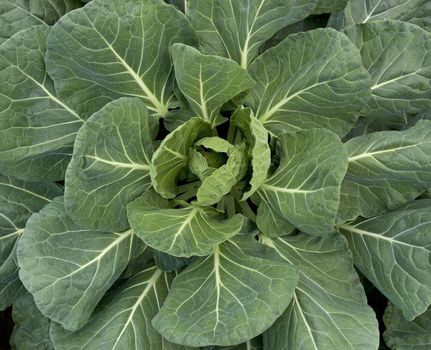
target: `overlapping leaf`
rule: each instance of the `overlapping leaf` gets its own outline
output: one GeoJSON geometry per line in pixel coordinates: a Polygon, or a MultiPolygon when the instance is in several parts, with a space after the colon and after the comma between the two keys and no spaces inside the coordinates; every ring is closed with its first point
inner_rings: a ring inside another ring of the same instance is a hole
{"type": "Polygon", "coordinates": [[[0,44],[14,34],[22,30],[27,29],[33,26],[40,25],[48,26],[53,25],[62,15],[83,5],[79,0],[33,0],[29,1],[23,0],[3,0],[0,4],[0,44]]]}
{"type": "Polygon", "coordinates": [[[120,233],[112,233],[93,231],[81,227],[73,222],[66,213],[62,199],[60,198],[46,206],[40,213],[34,215],[29,219],[25,232],[18,245],[18,259],[20,268],[20,278],[25,286],[32,294],[38,307],[44,315],[61,324],[67,329],[76,330],[83,326],[89,319],[93,310],[105,293],[117,279],[126,267],[131,255],[133,234],[131,230],[120,233]]]}
{"type": "Polygon", "coordinates": [[[348,0],[318,0],[316,5],[314,9],[313,10],[313,14],[332,13],[344,9],[349,2],[348,0]]]}
{"type": "Polygon", "coordinates": [[[277,31],[290,24],[300,21],[309,15],[316,4],[317,0],[248,0],[244,1],[222,0],[189,0],[188,5],[188,15],[199,38],[200,43],[207,54],[212,54],[233,59],[246,69],[257,55],[262,44],[273,36],[277,31]]]}
{"type": "Polygon", "coordinates": [[[340,29],[353,24],[367,23],[373,21],[389,19],[399,20],[405,22],[409,22],[420,26],[427,30],[431,30],[431,3],[427,0],[359,0],[357,1],[349,1],[345,10],[330,16],[329,25],[335,28],[340,29]]]}
{"type": "Polygon", "coordinates": [[[431,313],[430,309],[412,321],[407,321],[402,315],[401,311],[396,308],[391,304],[389,304],[384,315],[384,320],[386,328],[384,335],[385,343],[393,349],[396,350],[426,350],[431,341],[431,313]]]}
{"type": "Polygon", "coordinates": [[[52,81],[46,71],[44,57],[46,50],[46,40],[49,30],[48,26],[35,26],[17,33],[0,47],[0,114],[0,169],[3,173],[27,180],[63,180],[66,167],[70,159],[75,136],[83,121],[75,111],[57,97],[52,81]]]}
{"type": "Polygon", "coordinates": [[[89,116],[108,102],[123,96],[134,96],[143,98],[151,111],[163,117],[168,111],[168,106],[173,97],[173,86],[172,65],[169,53],[169,49],[172,44],[178,42],[193,44],[195,36],[187,19],[175,8],[157,1],[147,0],[126,0],[119,2],[115,0],[93,0],[84,8],[68,13],[52,28],[47,44],[48,49],[47,58],[48,70],[55,83],[59,96],[83,115],[89,116]]]}
{"type": "Polygon", "coordinates": [[[260,231],[267,236],[272,238],[276,238],[280,236],[288,235],[294,232],[295,228],[292,224],[281,215],[276,212],[269,204],[265,202],[261,202],[257,210],[256,217],[256,224],[260,231]]]}
{"type": "Polygon", "coordinates": [[[415,114],[431,108],[431,33],[411,24],[399,21],[387,20],[362,24],[348,27],[344,31],[360,50],[363,64],[370,74],[372,83],[372,94],[366,106],[360,113],[365,116],[382,118],[386,116],[401,115],[405,113],[415,114]]]}
{"type": "Polygon", "coordinates": [[[20,294],[22,286],[18,276],[18,268],[16,265],[16,243],[18,239],[23,233],[27,220],[33,212],[39,211],[55,197],[61,195],[62,191],[59,186],[50,183],[38,182],[25,182],[9,176],[0,175],[0,310],[4,309],[12,303],[20,294]]]}
{"type": "Polygon", "coordinates": [[[154,149],[153,140],[157,132],[158,122],[156,117],[149,115],[145,102],[136,98],[122,98],[108,104],[88,120],[80,130],[76,138],[74,153],[66,174],[65,202],[66,208],[72,219],[81,225],[91,228],[108,231],[123,230],[128,228],[126,208],[127,204],[150,188],[151,184],[150,174],[151,160],[154,149]]]}
{"type": "Polygon", "coordinates": [[[129,280],[107,294],[90,320],[83,328],[76,332],[69,332],[57,325],[53,325],[51,329],[51,335],[55,348],[59,350],[72,350],[86,348],[94,349],[115,350],[121,349],[136,350],[148,349],[155,350],[184,350],[188,348],[170,343],[160,336],[151,325],[151,319],[156,315],[167,296],[172,275],[164,273],[156,268],[149,268],[136,275],[129,280]]]}
{"type": "Polygon", "coordinates": [[[407,202],[414,199],[428,188],[431,183],[431,121],[420,121],[413,127],[404,131],[386,131],[378,133],[373,133],[354,138],[346,143],[349,159],[349,165],[346,176],[342,183],[340,204],[338,221],[342,222],[353,219],[359,216],[370,217],[388,210],[394,209],[407,202]]]}
{"type": "Polygon", "coordinates": [[[249,68],[249,74],[257,83],[246,98],[246,102],[254,111],[256,116],[271,133],[278,135],[286,131],[290,132],[317,127],[323,127],[331,130],[340,135],[345,135],[352,126],[356,119],[359,112],[367,101],[370,95],[370,85],[369,76],[363,67],[359,51],[344,34],[331,29],[318,29],[311,31],[291,35],[277,46],[270,49],[257,58],[249,68]]]}
{"type": "Polygon", "coordinates": [[[160,251],[176,256],[184,257],[199,256],[204,256],[212,253],[215,246],[238,233],[243,225],[243,218],[241,214],[237,214],[231,218],[225,219],[223,214],[211,207],[204,207],[192,205],[188,205],[181,208],[169,208],[169,204],[167,200],[162,199],[156,202],[153,198],[153,194],[148,193],[128,205],[128,214],[130,223],[135,233],[148,245],[160,251]]]}
{"type": "Polygon", "coordinates": [[[10,341],[12,348],[18,350],[34,349],[41,350],[53,350],[54,348],[49,335],[50,320],[42,315],[35,304],[32,295],[27,292],[13,304],[13,319],[15,326],[10,341]]]}
{"type": "Polygon", "coordinates": [[[346,237],[352,250],[355,263],[360,270],[393,304],[401,310],[406,319],[411,320],[426,311],[431,302],[431,276],[429,272],[429,262],[431,258],[431,238],[429,234],[431,227],[431,200],[419,200],[391,212],[369,219],[359,219],[352,223],[339,225],[339,229],[346,237]]]}
{"type": "Polygon", "coordinates": [[[249,250],[258,250],[250,244],[258,244],[254,240],[245,240],[228,241],[218,246],[210,256],[198,259],[175,279],[170,292],[160,312],[153,320],[154,327],[167,339],[176,343],[192,346],[219,345],[234,345],[248,340],[258,335],[268,328],[284,310],[290,302],[298,278],[296,270],[289,264],[282,263],[248,255],[249,250]]]}
{"type": "Polygon", "coordinates": [[[192,47],[181,44],[174,44],[171,49],[175,70],[175,76],[179,87],[195,113],[207,122],[214,126],[220,123],[219,112],[223,104],[227,102],[236,96],[254,86],[254,82],[242,68],[235,62],[231,60],[216,56],[202,54],[197,50],[192,47]]]}
{"type": "Polygon", "coordinates": [[[308,233],[321,235],[332,231],[339,205],[341,181],[345,175],[347,167],[347,158],[346,151],[337,135],[330,131],[322,129],[312,129],[290,134],[284,134],[280,136],[279,150],[280,154],[280,164],[274,173],[258,190],[257,195],[274,210],[295,226],[308,233]]]}
{"type": "Polygon", "coordinates": [[[377,326],[377,321],[372,309],[368,306],[366,297],[353,266],[351,254],[343,237],[332,234],[325,237],[312,237],[303,233],[290,237],[284,237],[273,240],[262,236],[263,243],[273,247],[282,259],[298,267],[300,278],[292,302],[284,313],[264,335],[264,343],[265,349],[279,350],[330,350],[334,349],[365,350],[377,350],[379,343],[379,336],[377,326]]]}

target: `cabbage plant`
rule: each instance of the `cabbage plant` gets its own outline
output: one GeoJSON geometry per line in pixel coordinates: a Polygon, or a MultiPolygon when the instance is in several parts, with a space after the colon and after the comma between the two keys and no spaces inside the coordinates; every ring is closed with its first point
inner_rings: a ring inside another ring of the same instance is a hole
{"type": "Polygon", "coordinates": [[[14,349],[97,349],[136,350],[237,349],[290,350],[376,350],[382,346],[378,320],[387,345],[393,349],[426,349],[430,342],[431,266],[431,8],[427,0],[243,0],[178,0],[93,0],[85,4],[76,0],[2,0],[0,12],[0,310],[13,305],[14,331],[10,342],[14,349]],[[389,302],[383,320],[368,300],[374,294],[389,302]]]}

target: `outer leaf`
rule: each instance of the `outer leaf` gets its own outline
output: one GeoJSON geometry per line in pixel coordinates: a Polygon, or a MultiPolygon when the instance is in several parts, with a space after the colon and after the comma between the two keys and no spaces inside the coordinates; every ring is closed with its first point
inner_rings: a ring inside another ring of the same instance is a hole
{"type": "Polygon", "coordinates": [[[256,59],[249,69],[250,76],[258,82],[245,101],[254,111],[256,116],[272,134],[278,135],[287,131],[297,131],[305,128],[322,127],[330,129],[340,135],[345,135],[354,123],[358,114],[370,96],[370,84],[368,74],[362,66],[361,58],[358,50],[348,39],[345,35],[332,29],[326,28],[291,35],[277,46],[268,50],[256,59]]]}
{"type": "Polygon", "coordinates": [[[377,350],[379,343],[379,335],[377,321],[373,311],[367,304],[366,296],[353,266],[351,254],[343,237],[332,234],[326,237],[314,237],[301,233],[295,236],[279,238],[275,240],[263,237],[263,242],[275,249],[281,258],[299,268],[300,279],[292,302],[284,313],[264,335],[264,349],[283,350],[331,350],[335,349],[364,350],[377,350]]]}
{"type": "Polygon", "coordinates": [[[352,139],[346,143],[349,157],[349,166],[341,187],[341,196],[339,212],[339,223],[353,219],[359,216],[370,217],[395,208],[415,198],[431,185],[431,161],[430,157],[431,151],[431,121],[419,121],[416,126],[404,131],[387,131],[368,134],[352,139]]]}
{"type": "Polygon", "coordinates": [[[189,149],[197,139],[212,135],[212,130],[210,125],[199,118],[192,118],[181,126],[176,129],[164,139],[159,147],[154,154],[152,161],[151,178],[154,189],[161,195],[166,198],[174,198],[178,192],[176,181],[178,173],[188,164],[189,149]]]}
{"type": "Polygon", "coordinates": [[[204,179],[196,194],[198,205],[212,205],[217,203],[226,195],[231,192],[232,187],[244,176],[247,169],[247,159],[245,153],[244,144],[232,146],[228,153],[228,158],[227,163],[217,169],[210,175],[204,179]]]}
{"type": "Polygon", "coordinates": [[[92,231],[82,228],[74,223],[66,214],[62,200],[59,198],[29,219],[25,232],[18,245],[18,258],[20,269],[20,278],[25,286],[32,294],[38,307],[44,315],[61,324],[67,329],[76,330],[83,326],[89,319],[93,310],[108,289],[116,280],[127,266],[131,253],[133,232],[129,230],[122,233],[112,233],[92,231]]]}
{"type": "Polygon", "coordinates": [[[431,3],[427,0],[361,0],[359,1],[349,1],[344,11],[332,15],[329,21],[329,25],[338,29],[354,24],[366,23],[379,20],[392,19],[412,23],[423,27],[424,29],[431,30],[431,3]]]}
{"type": "Polygon", "coordinates": [[[431,200],[419,200],[397,210],[369,219],[360,219],[352,223],[339,225],[339,230],[346,236],[353,254],[356,265],[361,271],[393,304],[402,310],[404,316],[410,321],[424,312],[431,303],[431,277],[429,273],[429,262],[431,258],[431,241],[429,233],[431,228],[431,200]]]}
{"type": "Polygon", "coordinates": [[[397,309],[391,304],[389,304],[384,315],[384,321],[386,326],[386,330],[384,334],[384,338],[387,345],[394,350],[427,350],[431,341],[431,311],[429,310],[419,316],[413,321],[407,321],[402,315],[401,311],[397,309]]]}
{"type": "Polygon", "coordinates": [[[53,350],[54,348],[49,335],[50,320],[42,315],[38,309],[31,294],[27,292],[19,299],[13,304],[13,319],[15,326],[10,341],[12,348],[16,350],[25,350],[29,349],[40,350],[53,350]]]}
{"type": "Polygon", "coordinates": [[[248,141],[249,157],[251,159],[252,175],[250,182],[249,181],[250,187],[243,195],[242,200],[246,200],[265,182],[271,162],[271,154],[268,142],[268,133],[259,120],[254,117],[251,109],[247,108],[240,108],[231,118],[231,122],[237,125],[244,133],[248,141]]]}
{"type": "Polygon", "coordinates": [[[152,201],[150,196],[144,195],[128,205],[128,214],[130,223],[135,233],[147,244],[153,248],[171,255],[180,257],[203,256],[211,254],[215,246],[237,234],[241,229],[243,222],[243,217],[239,214],[227,219],[215,209],[211,207],[204,207],[189,205],[183,208],[171,209],[168,203],[157,203],[152,201]]]}
{"type": "MultiPolygon", "coordinates": [[[[83,122],[76,112],[58,98],[54,89],[53,82],[47,74],[45,67],[44,57],[46,50],[46,40],[49,30],[48,26],[36,26],[17,33],[0,47],[0,114],[0,169],[3,173],[15,176],[25,180],[60,180],[64,178],[65,169],[70,159],[73,143],[77,132],[83,122]]],[[[0,15],[0,24],[3,18],[8,15],[0,15]]]]}
{"type": "Polygon", "coordinates": [[[49,73],[55,82],[57,91],[61,97],[83,115],[89,116],[108,102],[123,96],[134,96],[143,98],[154,113],[163,116],[167,113],[169,102],[173,96],[172,64],[170,58],[169,49],[172,44],[178,42],[193,44],[195,40],[194,34],[186,18],[174,7],[150,0],[93,0],[84,8],[68,13],[52,29],[47,42],[48,49],[47,60],[49,73]]]}
{"type": "Polygon", "coordinates": [[[346,152],[337,135],[330,131],[322,129],[311,129],[292,134],[285,134],[280,136],[280,165],[274,173],[259,189],[257,193],[270,207],[281,215],[292,224],[308,233],[321,235],[332,231],[334,225],[340,197],[340,186],[347,169],[347,157],[346,152]]]}
{"type": "Polygon", "coordinates": [[[259,47],[279,30],[288,25],[301,20],[308,16],[318,0],[249,0],[243,1],[221,0],[189,0],[188,14],[192,24],[196,31],[204,51],[208,54],[212,54],[230,58],[240,63],[243,68],[247,68],[252,61],[258,55],[259,47]]]}
{"type": "Polygon", "coordinates": [[[72,219],[81,225],[93,229],[110,231],[127,229],[129,225],[127,219],[126,205],[147,190],[151,186],[150,171],[151,160],[154,146],[153,141],[158,125],[157,118],[149,115],[146,105],[142,100],[134,98],[123,98],[110,103],[96,113],[86,122],[77,135],[73,157],[66,174],[65,204],[68,212],[72,219]]]}
{"type": "Polygon", "coordinates": [[[51,202],[51,199],[62,193],[60,187],[54,184],[38,182],[24,182],[11,177],[5,176],[0,174],[0,310],[3,310],[11,304],[19,297],[23,288],[18,276],[18,268],[16,265],[16,242],[23,232],[27,220],[33,212],[37,212],[47,204],[51,202]]]}
{"type": "Polygon", "coordinates": [[[83,5],[79,0],[33,0],[29,1],[23,0],[3,0],[0,4],[0,44],[14,34],[22,30],[38,25],[43,25],[47,27],[54,24],[57,20],[67,12],[83,5]]]}
{"type": "Polygon", "coordinates": [[[337,11],[343,10],[349,2],[348,0],[318,0],[316,6],[313,11],[313,14],[331,13],[337,11]]]}
{"type": "Polygon", "coordinates": [[[56,350],[76,350],[86,348],[93,349],[116,350],[120,349],[137,350],[147,349],[156,350],[185,350],[184,347],[167,342],[152,327],[150,321],[156,315],[168,293],[170,282],[172,278],[170,274],[166,274],[155,268],[150,268],[136,275],[125,283],[110,292],[102,301],[97,310],[87,324],[77,332],[71,333],[56,325],[51,326],[51,336],[56,350]]]}
{"type": "Polygon", "coordinates": [[[176,270],[179,270],[185,267],[188,263],[188,259],[184,258],[175,257],[168,254],[156,251],[154,251],[154,261],[157,267],[163,271],[168,272],[172,272],[176,270]]]}
{"type": "Polygon", "coordinates": [[[269,237],[274,238],[291,234],[295,231],[295,227],[288,221],[282,216],[272,209],[269,204],[265,202],[261,202],[258,207],[256,217],[256,224],[261,232],[265,235],[269,237]]]}
{"type": "Polygon", "coordinates": [[[405,113],[418,113],[422,111],[431,109],[431,33],[427,32],[412,24],[396,21],[387,20],[363,24],[349,27],[344,31],[360,50],[364,67],[370,72],[372,83],[372,95],[366,107],[361,112],[364,116],[381,118],[386,116],[401,115],[405,113]]]}
{"type": "Polygon", "coordinates": [[[171,49],[175,70],[175,74],[176,80],[181,91],[184,95],[195,113],[207,122],[214,126],[220,122],[218,116],[222,105],[241,93],[248,90],[254,86],[254,82],[245,71],[235,62],[231,60],[216,56],[203,55],[197,50],[192,47],[181,44],[174,44],[171,49]]]}
{"type": "Polygon", "coordinates": [[[245,240],[239,241],[229,241],[217,247],[212,255],[197,260],[174,280],[171,290],[160,312],[153,320],[154,327],[167,339],[176,343],[192,346],[219,345],[231,345],[243,342],[261,333],[270,326],[289,304],[298,278],[295,270],[290,265],[247,255],[247,250],[256,248],[249,245],[257,242],[245,240]]]}

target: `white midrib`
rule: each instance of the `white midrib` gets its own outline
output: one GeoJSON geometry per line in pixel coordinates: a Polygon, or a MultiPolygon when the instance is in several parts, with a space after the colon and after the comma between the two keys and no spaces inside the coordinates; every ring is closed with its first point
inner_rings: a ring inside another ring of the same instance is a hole
{"type": "Polygon", "coordinates": [[[199,211],[199,208],[193,208],[191,212],[189,214],[187,218],[182,224],[179,228],[175,235],[174,235],[172,243],[170,247],[170,249],[172,249],[177,239],[181,234],[187,226],[189,226],[191,222],[195,217],[199,211]]]}
{"type": "Polygon", "coordinates": [[[379,240],[383,240],[388,242],[392,245],[393,244],[401,245],[411,247],[409,248],[418,249],[423,247],[416,246],[408,243],[393,239],[393,238],[367,231],[356,228],[355,227],[350,225],[343,224],[341,225],[337,225],[337,228],[346,230],[347,231],[358,234],[371,237],[379,240]]]}
{"type": "Polygon", "coordinates": [[[293,300],[294,302],[297,306],[298,311],[300,314],[306,327],[308,332],[310,335],[310,339],[312,340],[313,346],[315,350],[319,350],[316,343],[311,329],[304,314],[303,315],[302,309],[300,305],[295,292],[293,296],[293,300]]]}
{"type": "Polygon", "coordinates": [[[145,298],[148,294],[154,287],[156,283],[162,274],[163,273],[161,270],[157,269],[156,270],[148,281],[148,283],[144,290],[135,303],[132,308],[129,316],[122,330],[118,336],[116,341],[112,349],[115,349],[121,339],[122,336],[126,330],[128,325],[132,322],[134,314],[145,298]]]}
{"type": "Polygon", "coordinates": [[[30,191],[23,188],[18,187],[11,184],[4,183],[0,183],[0,186],[4,186],[11,187],[23,192],[31,194],[31,195],[42,199],[47,202],[51,202],[52,200],[48,198],[42,196],[36,193],[30,191]]]}
{"type": "Polygon", "coordinates": [[[374,7],[367,16],[362,23],[366,23],[372,16],[372,15],[376,9],[379,5],[381,1],[382,0],[379,0],[374,7]]]}
{"type": "Polygon", "coordinates": [[[347,158],[349,162],[353,162],[360,159],[364,158],[373,157],[376,155],[388,153],[415,147],[417,147],[421,144],[412,144],[414,145],[403,146],[395,148],[388,149],[379,151],[372,152],[368,152],[362,153],[358,155],[351,157],[347,158]]]}
{"type": "Polygon", "coordinates": [[[217,245],[214,249],[214,254],[213,252],[214,258],[214,271],[215,275],[216,295],[216,309],[215,307],[216,313],[216,320],[217,320],[216,324],[220,323],[219,322],[219,311],[220,291],[221,280],[220,276],[219,267],[220,263],[219,258],[219,248],[217,245]]]}
{"type": "Polygon", "coordinates": [[[110,51],[114,54],[117,59],[121,64],[121,65],[125,67],[127,71],[132,77],[143,91],[150,102],[155,106],[157,111],[159,115],[163,117],[167,114],[168,110],[167,106],[166,106],[160,101],[158,99],[151,91],[146,85],[141,78],[128,64],[115,50],[112,46],[98,30],[93,26],[93,27],[108,47],[110,51]]]}
{"type": "Polygon", "coordinates": [[[387,81],[383,82],[379,84],[377,84],[371,87],[371,90],[374,90],[386,85],[392,83],[396,81],[412,75],[414,75],[420,72],[423,69],[420,69],[416,71],[408,74],[397,77],[387,81]]]}
{"type": "Polygon", "coordinates": [[[202,71],[202,65],[200,65],[199,79],[200,89],[200,107],[203,115],[202,115],[205,121],[210,122],[210,118],[209,117],[205,99],[203,94],[204,86],[203,88],[202,71]]]}
{"type": "Polygon", "coordinates": [[[320,191],[322,191],[322,189],[314,190],[307,190],[293,189],[278,187],[267,184],[264,184],[260,187],[264,190],[267,189],[267,190],[275,192],[290,193],[294,193],[303,194],[312,193],[320,191]]]}
{"type": "Polygon", "coordinates": [[[13,232],[3,236],[0,236],[0,241],[1,241],[14,236],[19,236],[23,233],[24,229],[17,229],[17,230],[13,232]]]}
{"type": "Polygon", "coordinates": [[[152,168],[148,165],[141,164],[135,163],[125,163],[113,161],[110,161],[96,156],[86,155],[85,158],[88,158],[102,163],[111,165],[115,167],[129,168],[134,169],[138,169],[148,171],[152,168]]]}

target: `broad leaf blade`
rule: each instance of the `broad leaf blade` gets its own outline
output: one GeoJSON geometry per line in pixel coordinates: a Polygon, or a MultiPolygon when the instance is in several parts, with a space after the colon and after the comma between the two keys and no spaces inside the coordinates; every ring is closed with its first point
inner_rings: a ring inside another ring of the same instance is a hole
{"type": "Polygon", "coordinates": [[[153,320],[154,327],[167,339],[174,342],[191,346],[220,345],[232,345],[240,343],[260,334],[271,325],[289,304],[298,278],[295,270],[291,265],[255,257],[247,254],[251,244],[259,243],[245,240],[229,241],[217,247],[212,255],[197,260],[174,280],[170,293],[158,315],[153,320]]]}
{"type": "Polygon", "coordinates": [[[313,10],[313,14],[332,13],[338,11],[343,10],[349,2],[348,0],[318,0],[316,6],[313,10]]]}
{"type": "Polygon", "coordinates": [[[18,271],[19,269],[16,263],[16,244],[12,251],[5,261],[4,261],[0,267],[0,311],[4,310],[17,300],[19,298],[20,298],[25,291],[25,289],[19,278],[18,271]]]}
{"type": "Polygon", "coordinates": [[[133,235],[131,230],[120,233],[112,233],[93,231],[82,228],[74,223],[67,215],[61,198],[59,198],[29,219],[25,232],[18,245],[18,259],[20,268],[20,277],[25,286],[32,294],[38,307],[44,315],[61,324],[67,329],[76,330],[86,324],[93,310],[105,293],[121,274],[126,267],[130,258],[133,235]]]}
{"type": "Polygon", "coordinates": [[[126,282],[113,290],[104,298],[93,316],[83,328],[73,333],[65,331],[58,325],[53,325],[51,329],[51,335],[55,348],[59,350],[74,350],[86,348],[93,349],[116,350],[120,349],[137,350],[147,349],[156,350],[186,350],[181,346],[170,343],[161,337],[151,325],[150,321],[156,315],[167,296],[172,275],[164,273],[156,268],[150,268],[136,275],[126,282]]]}
{"type": "Polygon", "coordinates": [[[181,126],[176,129],[165,138],[154,154],[152,161],[151,178],[154,189],[162,196],[166,198],[172,198],[176,196],[178,192],[177,182],[176,184],[177,177],[180,171],[187,166],[188,162],[189,150],[198,138],[202,138],[206,136],[211,136],[213,132],[210,125],[199,118],[192,118],[181,126]]]}
{"type": "Polygon", "coordinates": [[[404,317],[411,320],[424,312],[431,303],[431,278],[428,267],[431,256],[431,241],[429,233],[431,228],[431,200],[419,200],[411,203],[400,209],[369,219],[360,219],[352,223],[339,225],[339,229],[346,237],[352,250],[355,263],[362,273],[395,305],[402,310],[404,317]]]}
{"type": "Polygon", "coordinates": [[[385,311],[384,318],[386,328],[384,335],[385,342],[391,349],[398,350],[426,350],[431,342],[431,310],[428,310],[413,321],[408,321],[403,317],[402,312],[391,304],[389,304],[385,311]]]}
{"type": "Polygon", "coordinates": [[[184,15],[173,7],[152,0],[126,0],[119,2],[115,0],[93,0],[84,8],[68,13],[52,28],[48,40],[47,62],[49,73],[55,82],[56,89],[61,97],[85,116],[89,116],[108,102],[123,96],[135,96],[144,99],[149,109],[161,116],[165,115],[173,93],[172,65],[169,53],[169,49],[172,44],[178,42],[193,44],[195,37],[190,25],[184,15]]]}
{"type": "Polygon", "coordinates": [[[200,117],[213,126],[219,123],[219,112],[223,104],[224,104],[236,96],[254,86],[254,82],[242,68],[235,62],[231,60],[216,56],[204,55],[192,47],[181,44],[174,44],[171,49],[175,70],[175,75],[179,88],[186,98],[194,112],[200,117]]]}
{"type": "Polygon", "coordinates": [[[249,69],[249,74],[257,83],[250,93],[246,98],[246,102],[254,111],[256,116],[272,134],[279,135],[286,131],[290,132],[308,128],[321,127],[327,128],[340,135],[345,135],[356,120],[359,112],[366,103],[370,95],[370,86],[369,75],[363,67],[359,51],[343,33],[327,28],[290,35],[278,45],[268,50],[256,59],[249,69]]]}
{"type": "Polygon", "coordinates": [[[211,254],[215,246],[237,234],[241,229],[243,222],[243,217],[239,213],[228,219],[211,207],[203,207],[191,205],[181,208],[177,208],[173,209],[168,207],[168,203],[157,203],[152,201],[150,196],[144,195],[128,205],[128,215],[131,226],[137,236],[154,249],[179,257],[203,256],[211,254]]]}
{"type": "Polygon", "coordinates": [[[271,163],[271,155],[268,143],[269,134],[268,133],[260,121],[254,117],[252,110],[248,108],[239,108],[231,118],[230,122],[237,125],[242,130],[246,137],[248,142],[249,156],[251,158],[252,176],[249,184],[250,186],[242,196],[242,200],[245,200],[255,193],[258,188],[265,182],[271,163]]]}
{"type": "Polygon", "coordinates": [[[263,201],[259,204],[256,215],[256,224],[261,232],[265,235],[271,238],[275,238],[291,234],[296,231],[294,226],[282,216],[272,209],[270,205],[263,201]]]}
{"type": "Polygon", "coordinates": [[[368,306],[365,294],[357,274],[354,269],[351,254],[343,237],[332,234],[325,237],[314,237],[301,233],[291,237],[284,237],[273,240],[263,236],[263,242],[274,248],[281,258],[299,268],[299,282],[295,292],[293,300],[285,312],[264,335],[264,343],[265,349],[283,350],[331,350],[335,349],[364,350],[377,350],[379,343],[379,336],[377,320],[372,309],[368,306]]]}
{"type": "Polygon", "coordinates": [[[13,349],[20,350],[32,349],[39,350],[53,350],[54,348],[51,340],[49,334],[50,320],[42,315],[38,309],[31,294],[27,292],[13,304],[13,320],[15,324],[12,335],[11,336],[10,343],[13,349]]]}
{"type": "Polygon", "coordinates": [[[34,0],[30,1],[20,0],[3,0],[0,4],[0,45],[4,41],[20,31],[38,25],[43,25],[47,27],[54,24],[62,16],[69,11],[82,6],[82,3],[78,0],[34,0]]]}
{"type": "Polygon", "coordinates": [[[344,11],[334,14],[331,16],[328,24],[332,27],[339,29],[355,24],[366,23],[374,21],[389,19],[398,20],[405,22],[409,22],[418,25],[427,30],[431,30],[431,3],[427,0],[361,0],[357,1],[349,1],[344,11]]]}
{"type": "Polygon", "coordinates": [[[419,121],[415,127],[402,131],[388,131],[367,134],[350,140],[346,143],[349,159],[349,166],[341,187],[341,195],[338,221],[342,222],[354,219],[359,216],[370,217],[395,208],[416,198],[431,185],[431,161],[429,156],[431,152],[431,121],[419,121]]]}
{"type": "Polygon", "coordinates": [[[411,24],[398,21],[387,20],[374,22],[348,27],[344,31],[360,50],[364,67],[370,72],[372,96],[367,105],[360,113],[365,116],[382,118],[387,116],[400,115],[404,113],[414,114],[431,109],[430,91],[431,87],[431,33],[411,24]]]}
{"type": "Polygon", "coordinates": [[[150,173],[151,161],[154,149],[153,141],[158,125],[157,118],[149,115],[145,102],[136,98],[122,98],[108,104],[98,112],[88,119],[77,135],[73,156],[66,173],[65,203],[67,211],[74,221],[85,227],[108,231],[123,230],[129,227],[126,210],[126,205],[147,190],[151,185],[150,173]]]}
{"type": "Polygon", "coordinates": [[[221,0],[189,0],[188,15],[204,50],[208,54],[213,54],[233,59],[246,69],[257,55],[260,47],[264,42],[272,37],[277,31],[290,24],[300,21],[309,15],[318,0],[251,0],[243,1],[221,0]]]}
{"type": "Polygon", "coordinates": [[[258,190],[257,195],[274,210],[295,226],[308,233],[321,235],[332,231],[335,221],[338,209],[340,197],[340,186],[347,169],[347,156],[346,151],[338,136],[332,132],[324,129],[311,129],[292,134],[285,134],[280,136],[280,164],[274,173],[258,190]]]}
{"type": "Polygon", "coordinates": [[[0,169],[3,173],[15,176],[25,180],[62,180],[71,155],[73,143],[77,132],[83,121],[76,112],[57,97],[52,81],[46,71],[44,57],[46,50],[46,39],[50,28],[46,26],[36,26],[17,33],[0,47],[0,114],[0,169]]]}

